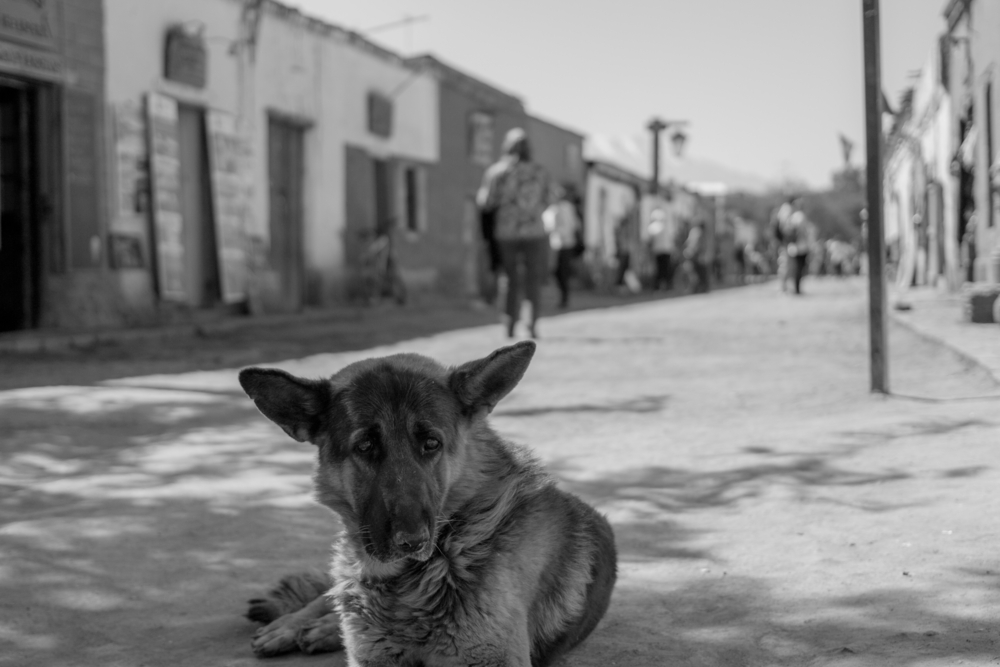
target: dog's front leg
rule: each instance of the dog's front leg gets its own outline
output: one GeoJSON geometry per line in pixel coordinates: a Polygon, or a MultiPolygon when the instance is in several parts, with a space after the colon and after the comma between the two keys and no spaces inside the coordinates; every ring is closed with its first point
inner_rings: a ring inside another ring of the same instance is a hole
{"type": "Polygon", "coordinates": [[[297,648],[306,653],[316,653],[338,650],[343,647],[340,628],[340,621],[327,595],[321,595],[300,610],[280,617],[254,634],[251,644],[253,651],[260,657],[271,657],[292,651],[297,648]]]}

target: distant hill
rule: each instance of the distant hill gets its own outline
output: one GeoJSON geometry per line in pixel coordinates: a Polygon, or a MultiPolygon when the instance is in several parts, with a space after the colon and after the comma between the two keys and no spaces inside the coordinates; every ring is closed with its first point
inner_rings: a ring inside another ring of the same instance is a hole
{"type": "MultiPolygon", "coordinates": [[[[763,192],[774,185],[762,177],[736,170],[708,160],[686,157],[678,158],[674,155],[668,138],[663,137],[661,149],[660,172],[662,181],[674,180],[680,183],[696,183],[717,182],[724,183],[731,190],[757,192],[763,192]]],[[[634,173],[648,178],[651,171],[651,140],[648,134],[618,137],[597,134],[587,138],[584,151],[586,159],[608,162],[634,173]]]]}

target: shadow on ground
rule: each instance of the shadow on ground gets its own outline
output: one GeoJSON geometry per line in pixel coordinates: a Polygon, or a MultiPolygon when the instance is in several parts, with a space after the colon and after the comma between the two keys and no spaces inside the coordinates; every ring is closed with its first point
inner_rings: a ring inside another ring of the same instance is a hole
{"type": "MultiPolygon", "coordinates": [[[[246,398],[235,393],[178,391],[138,387],[47,387],[0,394],[0,454],[0,660],[12,665],[257,665],[247,645],[254,626],[241,618],[246,600],[285,572],[323,566],[337,522],[308,498],[313,448],[292,442],[259,415],[246,398]]],[[[788,598],[769,579],[713,574],[648,584],[624,577],[606,621],[569,662],[586,665],[854,665],[906,665],[920,659],[998,659],[995,618],[946,613],[921,591],[895,588],[852,597],[831,592],[806,599],[788,598]]],[[[845,445],[822,452],[774,452],[758,446],[744,453],[763,460],[710,471],[658,466],[606,473],[589,479],[575,479],[571,460],[556,461],[551,467],[569,489],[600,506],[625,505],[630,512],[614,524],[623,563],[640,567],[653,562],[679,567],[696,560],[714,561],[717,555],[695,543],[700,531],[697,512],[731,509],[777,488],[801,490],[890,484],[911,479],[913,472],[905,468],[854,469],[847,460],[858,447],[870,447],[906,435],[939,435],[979,425],[977,421],[936,422],[923,419],[900,430],[841,433],[845,445]]],[[[997,573],[968,569],[954,572],[956,588],[1000,606],[997,573]]],[[[540,408],[545,411],[647,412],[663,409],[667,397],[653,396],[615,404],[540,408]]],[[[322,658],[296,657],[273,664],[329,664],[322,658]]],[[[907,506],[873,503],[861,509],[881,513],[907,506]]],[[[974,466],[950,470],[956,479],[981,473],[974,466]]]]}

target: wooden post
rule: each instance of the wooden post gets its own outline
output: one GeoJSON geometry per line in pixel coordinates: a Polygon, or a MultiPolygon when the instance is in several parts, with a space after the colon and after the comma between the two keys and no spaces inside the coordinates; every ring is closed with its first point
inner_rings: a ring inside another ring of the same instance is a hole
{"type": "Polygon", "coordinates": [[[867,238],[869,277],[869,297],[871,372],[871,391],[889,394],[886,298],[886,283],[884,267],[885,253],[883,222],[882,108],[881,99],[879,0],[862,0],[863,20],[866,115],[868,225],[867,238]]]}

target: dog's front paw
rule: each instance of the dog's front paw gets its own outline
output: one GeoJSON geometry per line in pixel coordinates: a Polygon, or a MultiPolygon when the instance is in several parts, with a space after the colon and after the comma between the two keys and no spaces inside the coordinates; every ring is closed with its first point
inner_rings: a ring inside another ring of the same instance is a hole
{"type": "Polygon", "coordinates": [[[343,648],[339,617],[334,613],[330,613],[312,622],[301,631],[297,641],[299,648],[303,653],[312,654],[337,651],[343,648]]]}
{"type": "Polygon", "coordinates": [[[284,654],[298,649],[298,638],[305,624],[291,615],[286,615],[259,629],[255,632],[251,640],[251,648],[258,657],[271,657],[284,654]]]}

